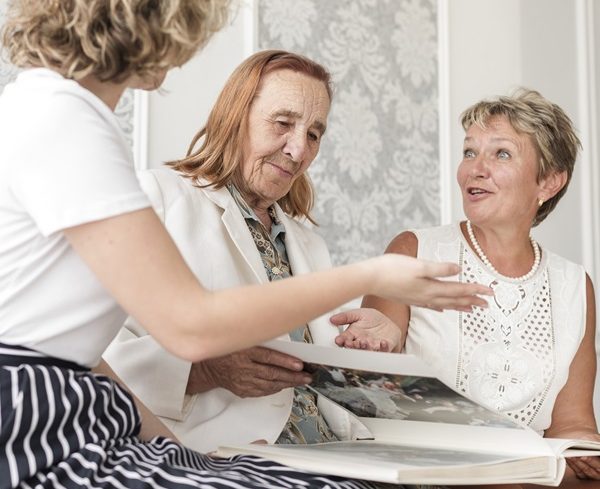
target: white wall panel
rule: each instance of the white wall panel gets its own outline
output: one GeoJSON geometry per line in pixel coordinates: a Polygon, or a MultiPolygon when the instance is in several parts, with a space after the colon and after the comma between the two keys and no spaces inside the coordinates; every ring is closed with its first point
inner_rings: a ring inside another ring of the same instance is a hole
{"type": "Polygon", "coordinates": [[[148,129],[147,150],[149,167],[159,167],[166,161],[183,157],[194,134],[203,126],[214,103],[227,78],[239,63],[252,52],[252,27],[252,2],[247,2],[242,5],[230,24],[224,29],[215,35],[207,47],[181,68],[171,70],[160,91],[149,93],[148,110],[148,129]],[[250,23],[247,15],[250,10],[250,23]]]}

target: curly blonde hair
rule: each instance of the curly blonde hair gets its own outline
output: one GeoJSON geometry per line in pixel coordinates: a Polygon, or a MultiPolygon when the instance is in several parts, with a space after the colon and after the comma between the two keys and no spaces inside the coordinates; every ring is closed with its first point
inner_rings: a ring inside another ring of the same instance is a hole
{"type": "Polygon", "coordinates": [[[229,0],[12,0],[7,12],[7,20],[2,30],[2,41],[12,63],[21,67],[46,67],[59,72],[66,77],[77,80],[92,74],[101,81],[120,83],[135,74],[142,79],[149,79],[161,72],[184,63],[192,57],[227,20],[229,0]]]}
{"type": "Polygon", "coordinates": [[[574,167],[581,144],[571,120],[561,107],[545,98],[537,91],[521,87],[515,91],[513,95],[507,97],[503,96],[494,99],[480,101],[464,111],[461,116],[461,123],[466,132],[474,123],[480,127],[485,128],[490,119],[497,116],[505,116],[515,131],[530,135],[540,156],[537,175],[538,181],[554,172],[561,173],[566,171],[567,179],[565,184],[558,193],[541,205],[535,217],[533,224],[535,226],[542,222],[556,206],[566,191],[574,171],[574,167]]]}

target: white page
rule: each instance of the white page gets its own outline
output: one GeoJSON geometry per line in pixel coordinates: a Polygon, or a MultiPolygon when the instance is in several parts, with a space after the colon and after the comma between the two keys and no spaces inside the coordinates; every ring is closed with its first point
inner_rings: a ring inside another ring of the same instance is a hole
{"type": "Polygon", "coordinates": [[[545,440],[555,453],[567,457],[596,456],[600,456],[600,442],[588,440],[576,439],[569,439],[547,438],[545,440]]]}
{"type": "Polygon", "coordinates": [[[360,421],[364,424],[378,441],[399,443],[417,447],[431,447],[469,451],[483,451],[499,455],[508,455],[525,457],[540,456],[555,457],[556,453],[549,445],[546,440],[530,429],[517,430],[493,427],[406,421],[386,420],[360,417],[360,421]]]}
{"type": "Polygon", "coordinates": [[[519,459],[507,455],[501,456],[482,453],[466,453],[453,450],[408,447],[395,444],[384,444],[372,441],[355,441],[353,442],[335,442],[311,445],[248,445],[219,448],[218,454],[222,456],[244,453],[265,457],[300,469],[348,477],[364,478],[385,482],[394,482],[432,484],[467,484],[527,481],[541,483],[549,483],[554,481],[558,471],[557,462],[554,457],[536,457],[525,459],[519,459]]]}

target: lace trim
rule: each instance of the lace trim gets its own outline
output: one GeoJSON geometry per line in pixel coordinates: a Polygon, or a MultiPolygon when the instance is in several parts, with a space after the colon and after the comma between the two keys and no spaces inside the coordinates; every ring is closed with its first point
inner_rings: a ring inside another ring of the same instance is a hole
{"type": "Polygon", "coordinates": [[[476,308],[472,313],[459,313],[459,361],[456,374],[456,388],[477,401],[496,411],[505,413],[522,424],[531,424],[546,399],[555,375],[555,335],[552,315],[550,286],[547,268],[534,279],[521,283],[506,282],[491,275],[481,267],[470,251],[461,244],[459,256],[462,264],[461,280],[468,282],[478,282],[487,284],[495,290],[494,299],[487,310],[476,308]]]}

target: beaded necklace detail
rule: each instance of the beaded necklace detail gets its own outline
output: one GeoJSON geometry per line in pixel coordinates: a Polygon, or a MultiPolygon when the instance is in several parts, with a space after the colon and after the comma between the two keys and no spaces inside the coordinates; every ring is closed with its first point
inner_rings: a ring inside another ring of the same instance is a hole
{"type": "Polygon", "coordinates": [[[540,249],[538,244],[531,236],[529,237],[534,254],[534,261],[532,267],[529,272],[519,277],[507,277],[499,273],[490,261],[483,251],[475,236],[470,220],[466,220],[466,224],[467,232],[472,245],[478,256],[487,268],[495,274],[507,279],[519,282],[524,282],[531,278],[538,270],[540,263],[540,249]]]}

